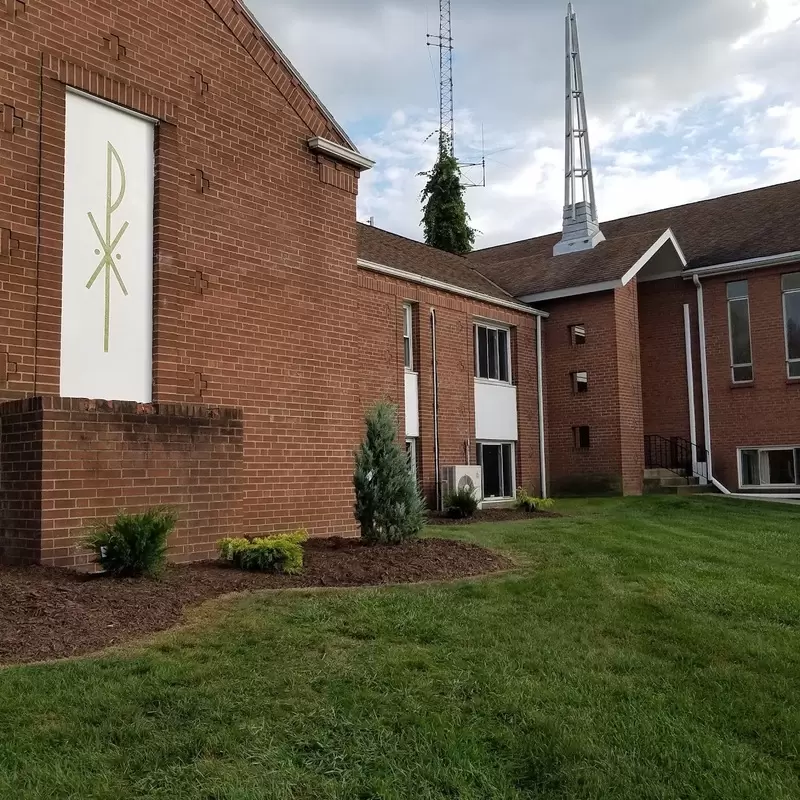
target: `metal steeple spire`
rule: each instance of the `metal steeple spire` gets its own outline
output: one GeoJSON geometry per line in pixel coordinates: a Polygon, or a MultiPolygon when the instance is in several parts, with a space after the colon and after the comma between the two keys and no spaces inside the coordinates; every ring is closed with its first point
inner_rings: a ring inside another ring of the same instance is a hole
{"type": "Polygon", "coordinates": [[[599,228],[595,196],[591,158],[576,15],[570,2],[567,9],[566,26],[566,137],[565,160],[565,199],[562,240],[554,247],[554,256],[592,248],[606,239],[599,228]]]}

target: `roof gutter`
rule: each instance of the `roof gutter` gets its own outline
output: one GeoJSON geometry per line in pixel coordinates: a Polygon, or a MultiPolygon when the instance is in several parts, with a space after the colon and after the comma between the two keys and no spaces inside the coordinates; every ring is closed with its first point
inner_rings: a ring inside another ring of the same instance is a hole
{"type": "Polygon", "coordinates": [[[356,151],[349,149],[322,137],[313,137],[308,140],[309,147],[312,151],[326,155],[334,159],[348,164],[360,170],[366,170],[370,169],[375,165],[375,161],[365,157],[356,151]]]}
{"type": "Polygon", "coordinates": [[[800,261],[800,250],[786,253],[731,262],[686,270],[683,278],[690,281],[695,276],[704,277],[771,267],[800,261]]]}
{"type": "Polygon", "coordinates": [[[489,304],[509,309],[532,316],[545,318],[550,317],[548,313],[510,299],[506,300],[466,289],[447,283],[378,263],[358,258],[357,263],[359,268],[440,290],[489,304]]]}

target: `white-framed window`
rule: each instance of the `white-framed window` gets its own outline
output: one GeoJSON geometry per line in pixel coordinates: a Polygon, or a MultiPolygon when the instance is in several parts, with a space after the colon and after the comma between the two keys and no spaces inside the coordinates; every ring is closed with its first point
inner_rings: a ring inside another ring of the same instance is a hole
{"type": "Polygon", "coordinates": [[[738,449],[739,475],[739,487],[796,487],[800,485],[800,447],[778,446],[763,448],[742,448],[738,449]]]}
{"type": "Polygon", "coordinates": [[[406,370],[410,371],[414,371],[413,344],[413,305],[406,302],[403,306],[403,314],[404,334],[403,338],[404,358],[404,365],[406,370]]]}
{"type": "Polygon", "coordinates": [[[418,440],[415,438],[407,438],[405,443],[406,445],[406,453],[408,462],[409,470],[414,478],[418,480],[418,440]]]}
{"type": "Polygon", "coordinates": [[[785,332],[787,374],[789,378],[800,378],[800,272],[782,275],[782,286],[785,332]]]}
{"type": "Polygon", "coordinates": [[[476,447],[477,453],[477,463],[482,469],[482,493],[484,499],[502,499],[515,497],[515,446],[513,442],[479,442],[476,447]]]}
{"type": "Polygon", "coordinates": [[[511,367],[510,332],[508,328],[500,327],[484,323],[476,323],[474,327],[475,345],[475,378],[506,383],[511,383],[511,367]]]}
{"type": "Polygon", "coordinates": [[[732,382],[737,383],[752,381],[754,376],[751,341],[748,281],[744,280],[727,283],[728,316],[732,382]]]}

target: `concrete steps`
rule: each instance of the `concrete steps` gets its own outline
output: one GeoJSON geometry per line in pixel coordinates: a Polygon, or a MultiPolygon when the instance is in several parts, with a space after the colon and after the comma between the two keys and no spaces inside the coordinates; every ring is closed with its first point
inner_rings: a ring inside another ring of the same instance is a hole
{"type": "Polygon", "coordinates": [[[644,469],[644,493],[689,495],[707,493],[716,491],[712,485],[701,485],[698,477],[686,475],[685,471],[675,471],[657,468],[659,469],[644,469]]]}

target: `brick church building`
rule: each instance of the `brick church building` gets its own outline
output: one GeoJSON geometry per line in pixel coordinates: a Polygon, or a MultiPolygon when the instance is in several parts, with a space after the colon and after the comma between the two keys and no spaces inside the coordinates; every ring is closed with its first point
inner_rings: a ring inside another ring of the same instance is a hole
{"type": "Polygon", "coordinates": [[[352,466],[366,408],[380,398],[397,403],[410,464],[433,507],[452,468],[480,464],[484,503],[507,503],[521,486],[538,493],[641,493],[646,467],[673,469],[724,492],[789,493],[800,491],[800,227],[796,219],[800,181],[604,223],[598,223],[576,41],[567,51],[571,123],[563,232],[457,257],[355,221],[359,175],[371,165],[239,0],[187,0],[184,11],[162,0],[9,0],[0,6],[0,418],[0,559],[81,567],[80,533],[91,520],[159,504],[174,505],[182,518],[170,552],[177,561],[210,557],[220,537],[307,527],[314,535],[353,534],[352,466]]]}

